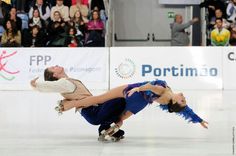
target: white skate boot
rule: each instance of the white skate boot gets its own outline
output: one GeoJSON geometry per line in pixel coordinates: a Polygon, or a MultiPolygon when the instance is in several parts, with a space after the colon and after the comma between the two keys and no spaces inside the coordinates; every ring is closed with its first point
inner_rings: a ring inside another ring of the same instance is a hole
{"type": "Polygon", "coordinates": [[[114,134],[119,130],[119,126],[117,124],[113,123],[109,126],[111,126],[109,129],[101,131],[101,135],[99,136],[98,141],[118,141],[117,138],[112,136],[114,134]]]}

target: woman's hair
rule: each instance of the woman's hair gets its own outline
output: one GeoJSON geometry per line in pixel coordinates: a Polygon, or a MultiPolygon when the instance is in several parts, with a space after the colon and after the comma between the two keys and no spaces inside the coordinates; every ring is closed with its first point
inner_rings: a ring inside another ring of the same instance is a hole
{"type": "MultiPolygon", "coordinates": [[[[18,30],[17,29],[16,22],[12,20],[8,19],[10,20],[7,20],[6,24],[7,26],[7,22],[10,22],[12,30],[12,34],[14,38],[17,34],[18,30]]],[[[7,29],[7,27],[6,25],[6,31],[8,35],[10,31],[11,30],[7,29]]]]}
{"type": "Polygon", "coordinates": [[[97,10],[93,10],[92,13],[92,20],[94,20],[93,15],[95,13],[99,14],[98,15],[98,20],[100,20],[100,12],[97,10]]]}
{"type": "Polygon", "coordinates": [[[183,107],[179,105],[181,104],[177,103],[173,103],[173,100],[171,99],[168,104],[168,110],[170,113],[174,112],[178,112],[182,111],[185,107],[186,106],[183,107]]]}
{"type": "Polygon", "coordinates": [[[53,76],[53,72],[49,71],[47,67],[44,71],[44,80],[47,81],[56,81],[59,79],[53,76]]]}
{"type": "Polygon", "coordinates": [[[77,29],[73,26],[69,26],[67,30],[67,34],[69,34],[71,29],[74,31],[74,35],[78,34],[77,33],[77,29]]]}

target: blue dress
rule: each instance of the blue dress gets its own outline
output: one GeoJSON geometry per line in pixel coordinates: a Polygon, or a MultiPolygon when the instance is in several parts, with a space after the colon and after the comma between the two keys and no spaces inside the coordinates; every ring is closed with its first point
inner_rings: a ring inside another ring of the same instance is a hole
{"type": "Polygon", "coordinates": [[[127,95],[128,91],[136,87],[139,87],[144,85],[148,83],[151,83],[153,85],[159,85],[165,88],[167,87],[167,85],[165,81],[159,80],[154,80],[156,81],[147,82],[149,81],[140,83],[129,84],[127,88],[125,88],[123,92],[124,92],[124,96],[126,101],[126,106],[125,110],[128,111],[132,112],[134,114],[138,113],[140,111],[146,107],[149,104],[154,103],[152,102],[160,97],[161,96],[149,91],[144,91],[136,92],[129,97],[127,95]]]}

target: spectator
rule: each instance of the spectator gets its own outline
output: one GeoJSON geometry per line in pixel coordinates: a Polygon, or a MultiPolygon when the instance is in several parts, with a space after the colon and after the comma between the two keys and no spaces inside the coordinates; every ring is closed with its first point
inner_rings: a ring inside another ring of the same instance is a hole
{"type": "Polygon", "coordinates": [[[45,45],[45,41],[44,37],[42,33],[40,33],[40,27],[37,25],[33,25],[35,26],[32,26],[30,33],[26,34],[27,36],[24,37],[23,43],[22,43],[24,47],[44,47],[45,45]]]}
{"type": "Polygon", "coordinates": [[[86,46],[97,47],[103,47],[104,45],[104,36],[103,38],[104,25],[101,19],[100,20],[99,12],[95,10],[92,13],[92,20],[90,21],[89,22],[87,26],[88,32],[89,32],[88,37],[86,42],[86,46]]]}
{"type": "Polygon", "coordinates": [[[222,18],[217,18],[216,21],[216,27],[215,29],[211,31],[211,42],[212,46],[228,46],[229,44],[230,35],[230,31],[223,27],[223,22],[222,18]]]}
{"type": "Polygon", "coordinates": [[[2,36],[1,41],[2,47],[20,47],[21,45],[21,33],[20,31],[16,29],[16,23],[12,20],[7,20],[6,25],[6,29],[2,36]]]}
{"type": "Polygon", "coordinates": [[[189,33],[185,32],[185,29],[189,27],[193,24],[197,22],[198,22],[198,18],[194,18],[188,22],[183,24],[182,25],[183,21],[182,15],[177,14],[175,17],[174,23],[173,23],[169,26],[171,26],[171,46],[189,46],[190,43],[189,38],[189,33]]]}
{"type": "Polygon", "coordinates": [[[93,11],[95,7],[98,7],[99,10],[105,10],[105,8],[103,0],[92,0],[91,3],[91,8],[93,11]]]}
{"type": "Polygon", "coordinates": [[[74,27],[69,27],[68,30],[67,36],[65,40],[65,47],[81,47],[83,45],[81,41],[80,40],[80,39],[77,34],[76,28],[74,27]]]}
{"type": "Polygon", "coordinates": [[[77,35],[81,36],[83,39],[85,36],[86,26],[82,18],[80,11],[76,11],[75,14],[72,19],[75,25],[75,27],[77,31],[77,35]]]}
{"type": "Polygon", "coordinates": [[[220,0],[203,0],[205,1],[201,3],[200,6],[200,7],[204,7],[208,9],[208,20],[209,22],[212,18],[213,17],[215,16],[215,10],[218,9],[222,10],[223,11],[223,15],[224,19],[226,16],[226,12],[225,14],[226,7],[224,1],[220,0]]]}
{"type": "Polygon", "coordinates": [[[83,5],[82,2],[82,0],[76,0],[76,4],[71,6],[70,9],[70,17],[72,18],[75,14],[76,11],[80,11],[83,17],[86,18],[88,17],[88,14],[89,10],[87,5],[83,5]]]}
{"type": "Polygon", "coordinates": [[[54,20],[49,23],[48,27],[47,31],[48,29],[49,41],[49,46],[64,46],[64,41],[61,39],[63,39],[65,35],[63,36],[64,32],[65,34],[66,24],[61,17],[60,13],[59,11],[55,11],[54,14],[54,18],[53,18],[54,20]]]}
{"type": "Polygon", "coordinates": [[[209,29],[211,30],[215,28],[216,28],[216,22],[215,24],[216,18],[222,18],[223,23],[223,27],[227,29],[230,27],[230,23],[223,17],[223,13],[220,9],[216,9],[215,12],[215,16],[213,17],[212,18],[210,22],[210,26],[209,29]]]}
{"type": "Polygon", "coordinates": [[[40,13],[40,17],[46,22],[48,23],[49,22],[50,14],[50,8],[48,3],[44,2],[44,0],[36,0],[35,4],[30,8],[29,14],[29,18],[32,18],[33,13],[32,13],[34,9],[34,8],[38,8],[40,13]]]}
{"type": "MultiPolygon", "coordinates": [[[[11,8],[9,15],[6,17],[5,21],[12,20],[16,23],[16,29],[21,31],[22,29],[22,22],[21,18],[18,17],[17,14],[16,8],[12,7],[14,8],[11,8]]],[[[4,26],[6,24],[5,22],[4,26]]]]}
{"type": "Polygon", "coordinates": [[[60,12],[61,16],[64,21],[68,21],[70,20],[69,17],[69,11],[68,7],[63,4],[63,0],[56,0],[56,6],[52,7],[51,12],[51,19],[53,22],[54,18],[54,12],[56,11],[60,12]]]}
{"type": "Polygon", "coordinates": [[[103,22],[105,27],[107,18],[105,11],[106,10],[101,10],[96,6],[95,6],[92,11],[96,10],[97,11],[98,11],[100,15],[100,18],[103,22]]]}
{"type": "MultiPolygon", "coordinates": [[[[66,6],[70,7],[72,4],[71,5],[71,0],[63,0],[63,4],[66,6]]],[[[48,0],[49,3],[51,7],[55,6],[57,2],[55,1],[57,0],[48,0]]]]}
{"type": "Polygon", "coordinates": [[[29,28],[31,29],[33,26],[38,25],[40,29],[44,32],[46,32],[46,28],[45,21],[40,17],[40,13],[37,7],[35,8],[34,9],[32,13],[32,17],[29,21],[29,28]]]}
{"type": "Polygon", "coordinates": [[[11,6],[10,5],[6,3],[1,0],[0,1],[0,40],[1,38],[1,37],[4,31],[4,29],[3,25],[5,24],[4,19],[7,15],[9,12],[11,8],[11,6]]]}
{"type": "Polygon", "coordinates": [[[235,23],[236,21],[236,0],[231,0],[229,4],[227,6],[226,12],[228,17],[228,21],[235,23]]]}

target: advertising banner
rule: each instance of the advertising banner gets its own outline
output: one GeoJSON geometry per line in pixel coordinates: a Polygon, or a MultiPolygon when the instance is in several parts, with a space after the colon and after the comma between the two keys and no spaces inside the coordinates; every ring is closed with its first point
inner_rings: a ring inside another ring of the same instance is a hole
{"type": "Polygon", "coordinates": [[[85,83],[89,88],[94,89],[108,89],[108,60],[109,48],[7,48],[0,48],[0,90],[24,90],[30,89],[30,80],[36,77],[43,78],[44,69],[48,67],[58,65],[64,67],[66,72],[70,77],[78,79],[85,83]]]}
{"type": "Polygon", "coordinates": [[[215,48],[211,47],[207,48],[195,47],[123,47],[119,48],[110,48],[110,84],[111,88],[123,84],[133,83],[145,81],[149,81],[157,79],[165,80],[169,86],[175,89],[222,89],[222,52],[220,48],[215,48]]]}

